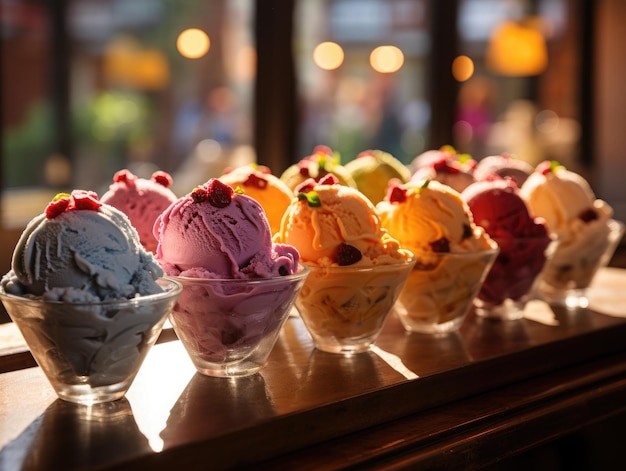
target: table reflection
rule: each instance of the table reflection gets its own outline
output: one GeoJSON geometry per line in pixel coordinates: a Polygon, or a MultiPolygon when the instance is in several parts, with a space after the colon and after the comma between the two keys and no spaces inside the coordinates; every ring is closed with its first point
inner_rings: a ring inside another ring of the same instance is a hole
{"type": "Polygon", "coordinates": [[[129,401],[125,399],[89,406],[78,405],[57,399],[28,427],[14,440],[0,451],[0,469],[41,470],[80,469],[104,463],[121,462],[140,453],[149,451],[150,447],[146,438],[137,427],[129,401]]]}

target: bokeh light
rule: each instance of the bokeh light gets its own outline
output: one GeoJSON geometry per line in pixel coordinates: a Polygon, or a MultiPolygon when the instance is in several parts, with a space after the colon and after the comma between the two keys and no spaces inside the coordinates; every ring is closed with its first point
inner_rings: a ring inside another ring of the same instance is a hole
{"type": "Polygon", "coordinates": [[[460,55],[453,60],[452,67],[452,73],[454,77],[457,81],[462,82],[466,81],[472,77],[474,73],[474,63],[470,57],[464,55],[460,55]]]}
{"type": "Polygon", "coordinates": [[[202,30],[195,28],[190,28],[181,32],[178,37],[176,43],[179,53],[184,57],[192,59],[196,59],[205,55],[208,51],[210,47],[210,40],[207,34],[202,30]]]}
{"type": "Polygon", "coordinates": [[[317,66],[325,70],[334,70],[342,65],[344,58],[344,52],[340,45],[333,42],[322,42],[315,47],[313,54],[313,60],[317,66]]]}
{"type": "Polygon", "coordinates": [[[404,65],[404,55],[400,49],[394,46],[387,45],[385,46],[380,46],[374,49],[370,55],[370,64],[375,71],[382,73],[392,73],[397,71],[404,65]]]}

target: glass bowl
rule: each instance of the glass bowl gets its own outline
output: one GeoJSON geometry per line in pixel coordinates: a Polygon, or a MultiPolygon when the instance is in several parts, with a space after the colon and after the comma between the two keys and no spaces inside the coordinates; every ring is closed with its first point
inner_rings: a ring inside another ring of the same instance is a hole
{"type": "Polygon", "coordinates": [[[538,295],[546,302],[571,308],[585,308],[589,305],[586,292],[599,268],[606,266],[612,257],[624,234],[625,226],[623,222],[612,219],[605,224],[591,225],[588,231],[583,231],[570,238],[561,238],[553,241],[548,250],[548,258],[537,284],[538,295]]]}
{"type": "Polygon", "coordinates": [[[120,399],[126,394],[146,355],[157,339],[168,315],[182,289],[179,283],[171,279],[163,278],[157,281],[165,290],[161,293],[129,299],[79,303],[53,301],[7,294],[0,287],[0,298],[11,318],[22,334],[32,354],[59,397],[70,402],[88,405],[120,399]]]}
{"type": "Polygon", "coordinates": [[[224,377],[246,376],[256,373],[265,365],[283,324],[289,315],[294,301],[309,273],[308,267],[302,266],[296,274],[260,279],[220,279],[173,277],[183,285],[183,291],[171,313],[170,320],[176,333],[190,357],[197,371],[207,376],[224,377]]]}
{"type": "Polygon", "coordinates": [[[459,329],[472,305],[473,301],[499,252],[498,247],[476,252],[448,253],[428,253],[428,258],[418,259],[398,299],[395,310],[406,331],[431,334],[450,332],[459,329]]]}
{"type": "Polygon", "coordinates": [[[504,320],[522,319],[525,306],[530,297],[535,281],[545,265],[546,257],[546,251],[551,241],[547,236],[543,237],[527,237],[493,238],[497,243],[500,250],[498,255],[474,301],[476,314],[480,316],[504,320]]]}
{"type": "Polygon", "coordinates": [[[314,342],[317,349],[331,353],[350,354],[368,351],[375,342],[416,260],[412,259],[394,264],[370,266],[335,266],[331,267],[309,266],[311,273],[296,301],[296,305],[302,319],[314,342]]]}

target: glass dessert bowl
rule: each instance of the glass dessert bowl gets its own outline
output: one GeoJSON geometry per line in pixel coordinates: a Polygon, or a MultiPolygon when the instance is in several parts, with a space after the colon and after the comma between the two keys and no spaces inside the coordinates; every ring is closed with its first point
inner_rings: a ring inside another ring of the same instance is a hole
{"type": "Polygon", "coordinates": [[[533,286],[546,261],[546,250],[551,240],[547,237],[510,237],[494,238],[500,250],[496,259],[474,300],[475,310],[478,316],[505,320],[512,320],[522,318],[525,305],[530,298],[533,286]]]}
{"type": "Polygon", "coordinates": [[[326,267],[309,265],[311,272],[296,302],[299,313],[313,340],[317,349],[331,353],[350,354],[368,351],[376,341],[393,306],[405,282],[415,263],[415,259],[411,258],[394,264],[367,266],[336,266],[326,267]]]}
{"type": "Polygon", "coordinates": [[[598,270],[608,264],[625,232],[625,226],[623,222],[612,219],[605,225],[598,225],[596,229],[583,239],[572,241],[564,239],[558,239],[552,242],[548,249],[546,264],[538,279],[537,286],[538,295],[546,302],[574,309],[588,307],[589,303],[586,293],[598,270]]]}
{"type": "Polygon", "coordinates": [[[306,266],[300,266],[299,272],[289,275],[267,278],[241,279],[224,279],[173,277],[183,285],[182,294],[171,312],[170,319],[175,331],[199,373],[210,376],[223,377],[233,377],[250,375],[257,372],[265,365],[283,324],[289,315],[295,299],[300,291],[310,271],[306,266]]]}
{"type": "Polygon", "coordinates": [[[182,288],[178,282],[167,278],[157,280],[164,292],[130,299],[70,303],[6,294],[0,286],[0,298],[11,318],[22,334],[35,359],[59,397],[70,402],[87,405],[117,400],[123,397],[132,383],[148,352],[157,340],[167,316],[181,292],[182,288]]]}
{"type": "Polygon", "coordinates": [[[470,309],[474,299],[481,287],[499,251],[498,247],[475,252],[454,253],[450,252],[441,253],[433,252],[419,260],[411,272],[395,306],[395,311],[406,331],[431,334],[450,332],[459,329],[470,309]]]}

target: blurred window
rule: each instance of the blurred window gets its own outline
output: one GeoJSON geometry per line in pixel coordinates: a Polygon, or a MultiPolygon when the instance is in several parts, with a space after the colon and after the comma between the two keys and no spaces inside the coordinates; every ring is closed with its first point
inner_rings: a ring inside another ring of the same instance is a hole
{"type": "Polygon", "coordinates": [[[345,163],[366,149],[382,149],[407,163],[424,150],[450,144],[479,158],[491,153],[513,152],[533,162],[543,157],[576,160],[585,127],[578,121],[587,114],[581,106],[590,87],[582,87],[580,26],[586,18],[573,0],[210,0],[57,0],[0,0],[2,28],[2,227],[22,226],[58,192],[79,188],[105,191],[115,171],[127,167],[140,176],[148,176],[157,168],[173,173],[175,193],[182,195],[228,166],[270,161],[276,175],[323,143],[339,153],[345,163]],[[508,29],[546,46],[528,74],[508,74],[493,53],[495,32],[506,22],[508,29]],[[527,127],[529,135],[519,136],[520,124],[527,127]]]}

